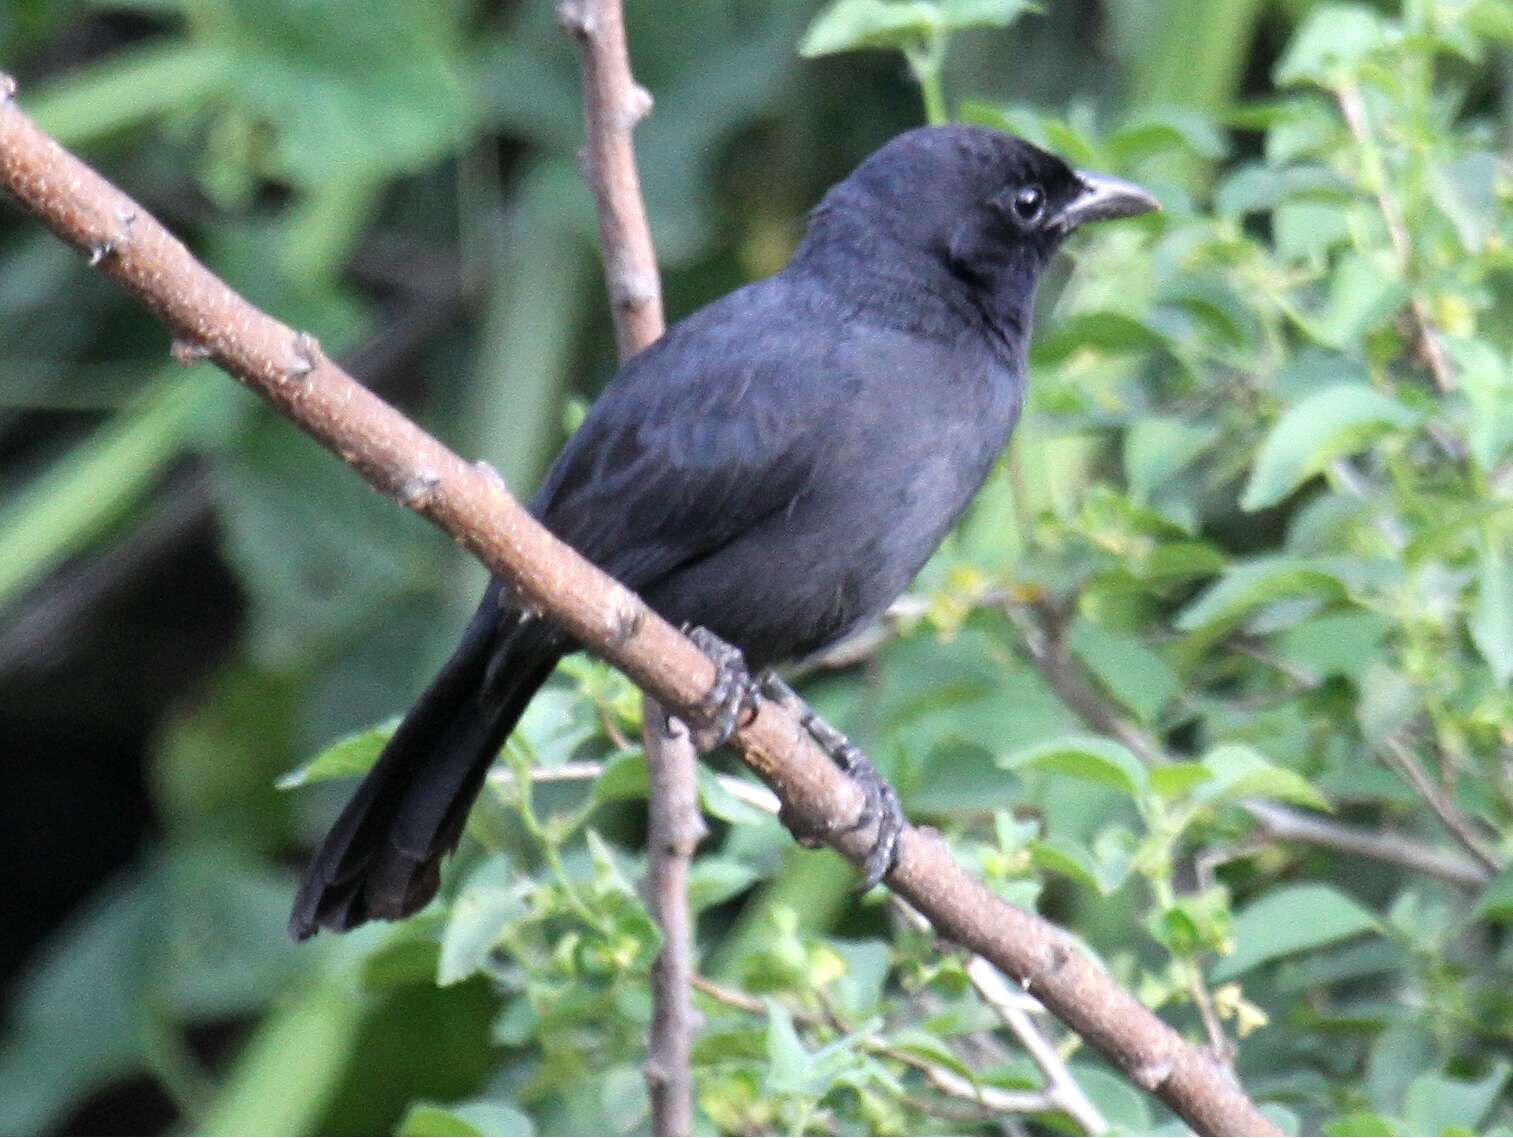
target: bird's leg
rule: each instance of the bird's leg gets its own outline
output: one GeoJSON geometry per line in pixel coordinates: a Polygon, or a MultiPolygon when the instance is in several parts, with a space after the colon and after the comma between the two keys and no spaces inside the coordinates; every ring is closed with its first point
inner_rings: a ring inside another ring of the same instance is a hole
{"type": "MultiPolygon", "coordinates": [[[[803,727],[838,768],[857,784],[863,795],[864,804],[860,815],[846,830],[862,830],[876,822],[876,835],[865,861],[862,891],[869,890],[881,881],[895,866],[899,852],[899,839],[907,824],[897,792],[879,772],[868,757],[845,736],[827,723],[775,672],[768,670],[760,678],[760,690],[764,696],[782,704],[795,714],[803,727]]],[[[815,844],[816,835],[799,833],[800,840],[807,844],[815,844]]],[[[790,819],[783,819],[793,829],[790,819]]]]}
{"type": "Polygon", "coordinates": [[[708,751],[723,745],[741,724],[743,713],[748,723],[756,714],[760,687],[750,674],[742,652],[704,627],[685,628],[686,633],[696,646],[709,657],[716,667],[716,679],[699,710],[712,732],[711,737],[699,741],[701,750],[708,751]]]}

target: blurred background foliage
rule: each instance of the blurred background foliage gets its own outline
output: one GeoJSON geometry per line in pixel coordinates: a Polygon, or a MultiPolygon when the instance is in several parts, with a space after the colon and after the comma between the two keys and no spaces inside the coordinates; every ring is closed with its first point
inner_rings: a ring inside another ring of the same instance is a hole
{"type": "MultiPolygon", "coordinates": [[[[1305,0],[862,0],[633,0],[628,16],[636,74],[657,100],[637,146],[672,317],[783,263],[821,191],[888,137],[929,114],[997,125],[1154,188],[1166,212],[1078,238],[1043,289],[1029,414],[998,474],[885,630],[804,681],[806,694],[889,770],[914,817],[940,828],[997,890],[1069,926],[1126,984],[1192,1036],[1232,1048],[1244,1083],[1286,1129],[1331,1135],[1509,1131],[1513,853],[1513,255],[1509,251],[1513,2],[1485,0],[1320,4],[1305,0]]],[[[573,661],[536,704],[476,814],[441,903],[411,922],[293,948],[282,930],[296,870],[365,762],[450,646],[482,585],[482,571],[215,373],[170,364],[164,331],[39,227],[9,209],[0,216],[0,732],[5,745],[0,1131],[644,1133],[641,1056],[656,935],[637,896],[644,786],[633,691],[597,663],[573,661]]],[[[573,165],[581,131],[574,53],[546,3],[380,0],[18,0],[0,7],[0,65],[20,78],[24,108],[174,227],[219,272],[524,495],[614,364],[588,197],[573,165]]],[[[960,963],[901,927],[832,854],[805,852],[710,773],[704,800],[714,828],[695,869],[702,969],[757,1002],[709,1004],[697,1055],[703,1125],[731,1132],[1068,1132],[1066,1116],[992,1117],[932,1089],[908,1057],[1009,1089],[1038,1086],[1038,1074],[964,981],[960,963]]],[[[1071,1069],[1118,1133],[1180,1132],[1180,1125],[1065,1038],[1071,1069]]]]}

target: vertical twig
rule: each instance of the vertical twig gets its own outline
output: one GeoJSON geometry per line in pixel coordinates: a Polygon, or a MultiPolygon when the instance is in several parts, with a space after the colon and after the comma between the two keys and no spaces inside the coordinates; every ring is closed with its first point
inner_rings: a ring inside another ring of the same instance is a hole
{"type": "MultiPolygon", "coordinates": [[[[1372,130],[1361,89],[1355,83],[1346,83],[1336,92],[1337,100],[1349,131],[1361,153],[1366,175],[1405,278],[1412,284],[1413,254],[1409,231],[1402,207],[1392,192],[1386,167],[1372,130]]],[[[1416,351],[1441,393],[1453,391],[1456,386],[1455,373],[1439,337],[1426,301],[1415,288],[1410,295],[1408,311],[1414,334],[1416,351]]]]}
{"type": "Polygon", "coordinates": [[[604,267],[620,355],[624,359],[643,349],[662,335],[663,319],[660,282],[633,149],[632,130],[652,110],[652,97],[634,81],[630,68],[620,0],[564,0],[557,9],[558,21],[578,43],[587,137],[579,160],[596,202],[604,267]]]}
{"type": "MultiPolygon", "coordinates": [[[[580,164],[596,200],[604,267],[620,357],[627,359],[657,340],[664,328],[659,277],[633,150],[632,129],[651,110],[651,96],[633,81],[620,0],[563,0],[557,10],[559,22],[578,42],[587,134],[580,164]]],[[[693,853],[706,831],[698,808],[696,775],[697,755],[690,732],[673,726],[659,705],[648,696],[643,699],[643,735],[649,770],[649,821],[646,890],[648,904],[665,940],[652,972],[653,1015],[644,1070],[651,1098],[653,1134],[690,1135],[693,1125],[693,1090],[690,1054],[696,1022],[691,996],[694,945],[686,885],[693,853]]]]}

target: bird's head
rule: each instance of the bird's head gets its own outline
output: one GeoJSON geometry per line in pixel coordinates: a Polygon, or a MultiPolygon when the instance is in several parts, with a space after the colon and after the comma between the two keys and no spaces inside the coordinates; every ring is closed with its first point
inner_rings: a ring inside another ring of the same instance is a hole
{"type": "Polygon", "coordinates": [[[1016,137],[983,127],[953,125],[920,128],[901,134],[866,159],[849,177],[831,189],[811,219],[810,240],[823,245],[838,236],[852,255],[878,259],[879,264],[911,263],[945,273],[1001,302],[1028,304],[1041,271],[1067,234],[1087,223],[1142,214],[1160,208],[1154,197],[1138,186],[1109,176],[1074,169],[1058,157],[1016,137]]]}

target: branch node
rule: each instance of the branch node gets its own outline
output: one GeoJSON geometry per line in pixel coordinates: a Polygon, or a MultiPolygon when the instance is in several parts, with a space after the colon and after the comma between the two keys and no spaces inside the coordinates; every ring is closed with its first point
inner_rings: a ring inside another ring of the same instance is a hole
{"type": "Polygon", "coordinates": [[[1173,1062],[1168,1056],[1159,1059],[1149,1060],[1134,1067],[1129,1074],[1143,1088],[1149,1092],[1154,1092],[1170,1078],[1173,1072],[1173,1062]]]}
{"type": "Polygon", "coordinates": [[[400,503],[413,510],[421,510],[431,502],[441,481],[440,476],[432,470],[421,470],[405,480],[399,488],[398,496],[400,503]]]}
{"type": "Polygon", "coordinates": [[[1060,972],[1070,961],[1072,957],[1072,951],[1065,944],[1059,943],[1052,944],[1049,955],[1049,967],[1052,972],[1060,972]]]}
{"type": "Polygon", "coordinates": [[[660,293],[657,280],[654,274],[621,267],[615,275],[611,287],[613,305],[618,309],[632,309],[655,301],[660,293]]]}
{"type": "Polygon", "coordinates": [[[611,632],[611,643],[617,649],[623,647],[639,633],[645,621],[645,609],[640,604],[633,602],[616,611],[611,632]]]}
{"type": "Polygon", "coordinates": [[[556,17],[559,24],[565,31],[579,39],[588,39],[593,35],[596,29],[595,23],[582,0],[561,0],[556,9],[556,17]]]}
{"type": "Polygon", "coordinates": [[[107,239],[91,248],[88,263],[90,267],[97,267],[106,258],[115,255],[130,238],[136,218],[136,211],[115,207],[114,213],[120,225],[120,231],[113,237],[107,239]]]}
{"type": "Polygon", "coordinates": [[[634,128],[650,114],[654,106],[654,98],[648,90],[638,84],[633,84],[627,92],[622,110],[622,128],[628,131],[634,128]]]}
{"type": "Polygon", "coordinates": [[[482,473],[495,489],[507,492],[507,486],[502,476],[494,466],[485,459],[478,459],[473,462],[474,467],[482,473]]]}
{"type": "Polygon", "coordinates": [[[318,340],[307,332],[300,332],[295,336],[293,345],[295,360],[284,370],[284,379],[290,381],[298,381],[306,378],[316,370],[321,360],[321,350],[318,340]]]}
{"type": "Polygon", "coordinates": [[[170,355],[174,362],[186,367],[211,357],[211,348],[203,342],[183,337],[175,337],[171,343],[170,355]]]}

